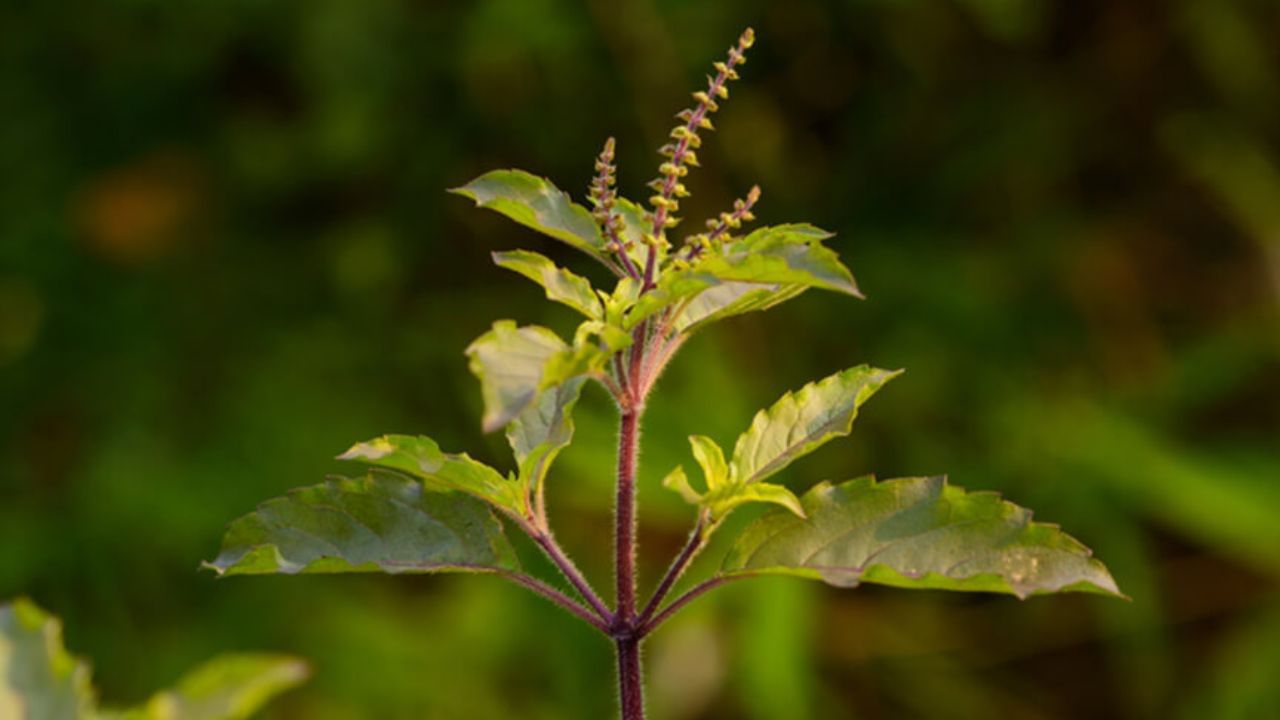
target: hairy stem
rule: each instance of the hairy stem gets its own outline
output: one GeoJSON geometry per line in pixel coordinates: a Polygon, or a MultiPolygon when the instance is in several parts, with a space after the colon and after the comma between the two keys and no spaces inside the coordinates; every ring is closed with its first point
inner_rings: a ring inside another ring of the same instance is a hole
{"type": "Polygon", "coordinates": [[[628,624],[634,619],[636,586],[635,567],[636,494],[635,489],[636,458],[640,412],[638,408],[630,407],[623,410],[620,421],[617,475],[617,491],[615,511],[615,544],[616,620],[623,624],[628,624]]]}
{"type": "Polygon", "coordinates": [[[522,527],[530,537],[544,552],[551,561],[591,607],[599,618],[606,623],[612,622],[613,615],[576,566],[554,539],[547,531],[522,522],[522,527]]]}
{"type": "Polygon", "coordinates": [[[536,578],[519,572],[503,571],[500,575],[538,594],[604,632],[608,632],[607,619],[601,618],[588,609],[559,590],[536,578]]]}
{"type": "Polygon", "coordinates": [[[621,714],[622,720],[644,720],[644,706],[639,639],[635,637],[627,637],[616,640],[617,649],[621,714]]]}
{"type": "Polygon", "coordinates": [[[668,593],[683,574],[689,565],[705,545],[705,540],[703,536],[704,519],[700,516],[684,547],[672,562],[647,604],[640,614],[638,624],[642,626],[651,619],[668,593]]]}
{"type": "Polygon", "coordinates": [[[642,638],[646,636],[690,602],[708,591],[734,580],[749,577],[746,575],[729,576],[716,576],[702,582],[686,592],[666,607],[654,617],[639,625],[636,631],[637,635],[642,638]]]}

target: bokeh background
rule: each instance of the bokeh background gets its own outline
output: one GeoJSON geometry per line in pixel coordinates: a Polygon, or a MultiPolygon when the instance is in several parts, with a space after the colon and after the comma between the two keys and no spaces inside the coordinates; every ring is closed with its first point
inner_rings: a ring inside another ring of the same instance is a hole
{"type": "MultiPolygon", "coordinates": [[[[511,463],[502,437],[479,432],[479,395],[461,351],[497,317],[570,328],[569,311],[544,303],[537,287],[490,265],[489,251],[527,246],[602,280],[589,261],[444,191],[492,167],[525,167],[582,196],[601,141],[618,136],[623,193],[642,198],[673,114],[745,25],[760,38],[705,144],[686,213],[692,226],[760,182],[762,223],[807,220],[828,228],[870,299],[861,303],[816,291],[768,313],[738,318],[701,334],[686,347],[651,402],[642,467],[643,577],[650,583],[681,542],[692,513],[657,482],[686,452],[685,435],[701,431],[729,444],[758,408],[809,380],[862,361],[909,371],[866,406],[852,440],[831,444],[786,474],[797,491],[821,479],[939,473],[968,488],[998,490],[1083,539],[1109,564],[1132,603],[1082,596],[1029,600],[868,589],[846,592],[785,578],[737,585],[700,600],[648,645],[649,696],[654,718],[1280,718],[1280,75],[1280,7],[1270,0],[678,1],[674,0],[284,1],[5,2],[0,19],[0,597],[27,594],[65,619],[71,649],[92,659],[101,694],[117,704],[142,698],[203,658],[228,649],[281,649],[311,658],[315,680],[269,708],[265,718],[609,718],[614,711],[613,661],[607,644],[543,601],[488,577],[325,577],[216,580],[196,567],[215,554],[223,525],[260,501],[348,468],[330,459],[353,442],[391,431],[427,434],[505,469],[511,463]]],[[[552,473],[551,509],[562,540],[606,587],[613,410],[595,391],[579,407],[577,440],[552,473]]]]}

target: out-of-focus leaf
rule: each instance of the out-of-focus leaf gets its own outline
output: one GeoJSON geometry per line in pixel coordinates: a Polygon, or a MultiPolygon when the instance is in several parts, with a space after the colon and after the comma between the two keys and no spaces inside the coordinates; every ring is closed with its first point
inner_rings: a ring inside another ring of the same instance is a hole
{"type": "Polygon", "coordinates": [[[519,478],[522,484],[537,492],[543,481],[548,469],[560,451],[571,442],[574,430],[572,411],[580,395],[585,379],[575,378],[543,393],[511,422],[507,429],[507,437],[519,467],[519,478]]]}
{"type": "MultiPolygon", "coordinates": [[[[620,238],[628,245],[627,253],[637,268],[642,270],[647,262],[649,247],[644,241],[643,236],[651,230],[652,217],[648,211],[638,204],[618,196],[615,200],[615,209],[623,219],[624,228],[620,238]]],[[[666,259],[667,252],[664,246],[657,244],[656,249],[655,263],[660,264],[666,259]]]]}
{"type": "Polygon", "coordinates": [[[851,587],[867,582],[906,588],[1009,593],[1021,597],[1074,590],[1122,597],[1107,569],[1084,546],[1054,525],[1031,522],[1031,512],[988,492],[969,493],[948,485],[944,477],[908,478],[878,482],[866,476],[838,485],[823,482],[806,494],[802,501],[808,518],[802,519],[789,512],[772,511],[745,529],[736,540],[721,568],[724,575],[782,574],[817,579],[839,587],[851,587]]]}
{"type": "Polygon", "coordinates": [[[362,478],[341,478],[292,491],[288,495],[265,502],[253,512],[231,523],[217,559],[205,565],[221,575],[370,572],[423,573],[446,571],[484,572],[518,570],[519,562],[499,522],[486,505],[465,494],[449,490],[431,481],[420,481],[394,473],[374,471],[362,478]]]}
{"type": "Polygon", "coordinates": [[[157,693],[145,704],[137,708],[119,712],[108,712],[100,716],[100,720],[246,720],[274,697],[304,682],[309,675],[309,668],[300,660],[289,656],[266,654],[227,654],[215,658],[184,676],[174,688],[157,693]]]}
{"type": "Polygon", "coordinates": [[[796,459],[813,451],[833,438],[849,434],[860,406],[884,385],[903,371],[888,371],[860,365],[807,385],[795,392],[786,394],[771,407],[756,414],[750,428],[737,439],[729,472],[733,481],[742,484],[760,481],[780,471],[796,459]]]}
{"type": "Polygon", "coordinates": [[[596,223],[586,208],[573,202],[567,193],[560,190],[548,180],[520,170],[495,170],[480,176],[466,185],[450,191],[473,199],[478,206],[494,210],[525,226],[568,244],[609,265],[604,249],[604,240],[596,223]]]}
{"type": "Polygon", "coordinates": [[[87,664],[68,653],[63,644],[61,623],[25,598],[21,598],[0,607],[0,718],[19,720],[90,720],[94,715],[95,700],[90,684],[90,670],[87,664]]]}
{"type": "Polygon", "coordinates": [[[525,497],[521,483],[504,478],[498,471],[463,454],[443,453],[435,441],[426,436],[386,435],[369,441],[358,443],[337,458],[344,460],[358,460],[389,469],[405,472],[424,480],[441,484],[450,489],[464,492],[520,515],[525,508],[525,497]]]}
{"type": "Polygon", "coordinates": [[[467,349],[471,370],[480,381],[485,408],[483,426],[488,433],[509,423],[533,403],[539,394],[577,377],[598,373],[610,355],[630,343],[631,337],[619,328],[599,321],[586,321],[579,326],[572,347],[550,330],[539,326],[517,327],[513,321],[503,320],[494,323],[491,330],[473,342],[467,349]]]}
{"type": "Polygon", "coordinates": [[[525,276],[542,286],[548,299],[569,306],[589,318],[599,318],[603,309],[589,281],[582,277],[557,266],[549,259],[539,253],[522,250],[492,253],[495,264],[525,276]]]}
{"type": "Polygon", "coordinates": [[[486,432],[491,432],[505,425],[528,406],[542,388],[546,365],[555,355],[568,351],[569,346],[551,330],[537,326],[517,327],[513,321],[499,321],[494,323],[492,330],[474,341],[467,349],[471,370],[480,380],[484,406],[483,426],[486,432]]]}

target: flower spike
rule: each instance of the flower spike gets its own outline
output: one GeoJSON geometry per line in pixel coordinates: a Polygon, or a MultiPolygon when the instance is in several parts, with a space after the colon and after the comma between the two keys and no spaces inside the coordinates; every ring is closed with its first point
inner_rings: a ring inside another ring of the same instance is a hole
{"type": "Polygon", "coordinates": [[[613,137],[609,136],[595,162],[596,174],[589,187],[589,197],[593,207],[592,215],[608,239],[607,250],[617,254],[623,269],[629,276],[639,278],[639,273],[628,255],[629,245],[622,239],[625,226],[623,218],[615,209],[617,196],[616,187],[616,167],[614,163],[616,143],[613,137]]]}
{"type": "MultiPolygon", "coordinates": [[[[658,152],[665,158],[659,169],[660,176],[651,185],[657,192],[650,201],[654,209],[650,235],[656,239],[663,237],[665,229],[675,225],[679,220],[673,216],[679,209],[679,198],[688,195],[680,181],[688,172],[688,168],[699,166],[695,150],[701,146],[700,131],[714,129],[708,116],[719,109],[717,99],[723,100],[728,97],[727,83],[739,77],[735,68],[745,63],[745,52],[754,44],[754,32],[749,27],[728,52],[726,60],[714,64],[716,75],[707,77],[707,89],[693,93],[696,106],[680,111],[676,117],[684,123],[673,129],[670,135],[675,142],[662,147],[658,152]]],[[[655,254],[651,252],[645,270],[646,285],[652,285],[655,254]]]]}

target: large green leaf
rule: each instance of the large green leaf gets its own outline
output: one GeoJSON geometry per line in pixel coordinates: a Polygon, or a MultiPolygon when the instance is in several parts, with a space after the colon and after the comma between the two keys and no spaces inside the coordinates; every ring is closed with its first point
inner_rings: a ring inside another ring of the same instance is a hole
{"type": "Polygon", "coordinates": [[[730,480],[736,484],[746,484],[760,481],[780,471],[796,459],[813,451],[833,438],[849,434],[860,406],[887,382],[901,373],[860,365],[807,385],[798,391],[786,394],[772,406],[756,414],[751,426],[737,441],[730,466],[730,480]]]}
{"type": "Polygon", "coordinates": [[[509,424],[507,431],[507,437],[519,466],[519,478],[522,484],[536,492],[541,485],[549,467],[559,452],[571,442],[574,430],[572,411],[580,395],[585,379],[575,378],[543,393],[509,424]]]}
{"type": "Polygon", "coordinates": [[[538,253],[521,250],[496,252],[492,256],[496,264],[525,276],[543,286],[547,299],[564,304],[593,319],[600,317],[603,309],[589,281],[582,277],[557,266],[549,259],[538,253]]]}
{"type": "Polygon", "coordinates": [[[520,170],[495,170],[478,177],[466,185],[450,191],[471,198],[479,206],[494,210],[526,226],[570,245],[608,264],[604,249],[605,243],[598,226],[586,208],[573,202],[568,194],[558,189],[548,180],[520,170]]]}
{"type": "Polygon", "coordinates": [[[425,436],[386,435],[369,441],[358,443],[337,458],[344,460],[359,460],[378,466],[411,474],[421,479],[439,483],[451,489],[468,493],[497,506],[519,514],[524,510],[524,497],[521,484],[504,478],[498,471],[463,454],[443,453],[435,441],[425,436]]]}
{"type": "Polygon", "coordinates": [[[228,654],[217,657],[184,676],[175,687],[158,693],[142,706],[121,712],[108,712],[99,716],[99,720],[244,720],[254,714],[273,697],[303,682],[309,675],[308,665],[293,657],[268,654],[228,654]]]}
{"type": "Polygon", "coordinates": [[[253,512],[233,522],[224,537],[222,549],[216,560],[205,565],[222,575],[368,572],[423,573],[446,571],[493,571],[518,570],[519,563],[498,519],[482,502],[431,481],[420,481],[394,473],[374,471],[362,478],[341,478],[292,491],[288,495],[265,502],[253,512]]]}
{"type": "Polygon", "coordinates": [[[944,477],[910,478],[879,482],[868,476],[837,485],[822,482],[802,498],[806,519],[787,512],[773,510],[746,528],[733,545],[721,569],[724,575],[784,574],[822,580],[835,586],[850,587],[866,582],[908,588],[1000,592],[1024,598],[1035,594],[1075,591],[1121,596],[1111,575],[1088,549],[1054,525],[1031,522],[1031,512],[988,492],[969,493],[948,485],[944,477]]]}
{"type": "Polygon", "coordinates": [[[16,720],[86,720],[93,717],[95,700],[90,685],[90,670],[87,664],[69,654],[63,644],[61,623],[28,600],[21,598],[0,607],[0,718],[16,720]]]}

